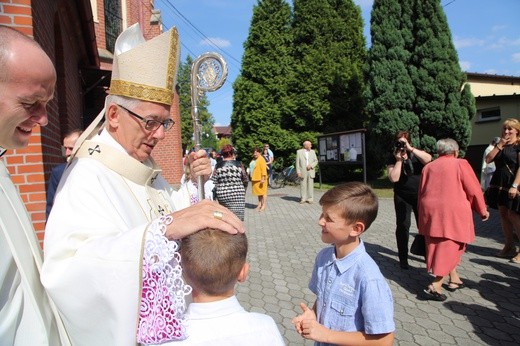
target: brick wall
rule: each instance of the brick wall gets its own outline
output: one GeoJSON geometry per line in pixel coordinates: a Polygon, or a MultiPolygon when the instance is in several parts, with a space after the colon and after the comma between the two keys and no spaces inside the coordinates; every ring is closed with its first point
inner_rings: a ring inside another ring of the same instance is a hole
{"type": "Polygon", "coordinates": [[[172,109],[171,113],[172,117],[175,122],[173,129],[168,132],[165,139],[163,140],[154,148],[153,157],[156,161],[163,171],[163,175],[168,182],[173,185],[179,185],[183,172],[182,157],[183,159],[181,136],[179,101],[178,95],[176,93],[171,109],[172,109]]]}
{"type": "Polygon", "coordinates": [[[98,21],[94,23],[94,27],[95,31],[97,47],[106,49],[105,25],[104,5],[102,0],[97,0],[97,15],[98,21]]]}

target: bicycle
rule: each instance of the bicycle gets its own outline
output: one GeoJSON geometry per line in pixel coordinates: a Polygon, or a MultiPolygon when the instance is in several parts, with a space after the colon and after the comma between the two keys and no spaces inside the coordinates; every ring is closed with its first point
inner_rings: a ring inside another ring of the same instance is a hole
{"type": "Polygon", "coordinates": [[[272,181],[270,187],[274,189],[283,188],[286,184],[290,183],[298,185],[301,179],[298,176],[295,168],[292,164],[291,166],[284,168],[281,172],[275,173],[273,175],[272,181]]]}

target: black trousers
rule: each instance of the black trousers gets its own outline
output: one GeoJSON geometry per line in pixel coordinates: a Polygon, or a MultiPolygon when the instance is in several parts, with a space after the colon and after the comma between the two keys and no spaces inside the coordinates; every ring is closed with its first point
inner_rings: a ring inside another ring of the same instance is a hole
{"type": "Polygon", "coordinates": [[[394,193],[394,203],[396,218],[396,228],[395,232],[398,251],[398,255],[400,262],[407,262],[408,256],[409,231],[411,224],[411,213],[414,213],[416,224],[418,223],[417,197],[413,198],[404,198],[394,193]]]}

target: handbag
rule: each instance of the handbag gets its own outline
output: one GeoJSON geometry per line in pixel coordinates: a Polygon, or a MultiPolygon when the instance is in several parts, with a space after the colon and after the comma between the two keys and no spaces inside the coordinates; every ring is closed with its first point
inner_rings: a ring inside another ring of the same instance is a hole
{"type": "Polygon", "coordinates": [[[501,189],[497,186],[490,186],[485,190],[484,194],[484,198],[486,203],[490,208],[494,209],[498,209],[498,196],[501,189]]]}
{"type": "Polygon", "coordinates": [[[417,234],[414,239],[410,248],[410,252],[415,255],[422,256],[426,256],[426,249],[425,238],[422,234],[417,234]]]}
{"type": "Polygon", "coordinates": [[[246,190],[249,182],[249,176],[243,164],[241,163],[240,162],[241,172],[241,179],[244,187],[246,190]]]}
{"type": "MultiPolygon", "coordinates": [[[[500,193],[507,195],[508,188],[504,188],[499,186],[490,185],[484,193],[484,198],[486,203],[490,208],[494,209],[498,209],[498,202],[500,193]]],[[[510,209],[517,212],[520,212],[520,202],[518,193],[513,199],[510,209]]],[[[505,161],[505,165],[509,173],[509,180],[507,185],[512,185],[515,175],[507,163],[505,161]]],[[[506,198],[505,195],[502,199],[506,198]]]]}

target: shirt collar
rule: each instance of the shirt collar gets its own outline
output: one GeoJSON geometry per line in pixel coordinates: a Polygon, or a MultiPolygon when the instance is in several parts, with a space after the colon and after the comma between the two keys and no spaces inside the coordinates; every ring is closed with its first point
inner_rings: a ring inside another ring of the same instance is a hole
{"type": "Polygon", "coordinates": [[[4,148],[0,146],[0,157],[2,157],[7,150],[7,149],[4,148]]]}
{"type": "Polygon", "coordinates": [[[236,297],[237,296],[234,296],[218,301],[203,303],[190,303],[188,309],[187,313],[190,319],[208,319],[220,317],[233,314],[239,312],[244,311],[243,307],[241,306],[236,297]]]}
{"type": "Polygon", "coordinates": [[[340,273],[344,273],[346,271],[356,263],[365,250],[364,242],[360,239],[359,245],[350,253],[346,256],[340,259],[336,259],[335,251],[332,251],[331,260],[330,264],[334,264],[340,273]]]}

